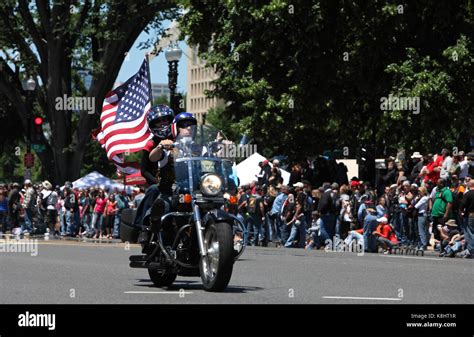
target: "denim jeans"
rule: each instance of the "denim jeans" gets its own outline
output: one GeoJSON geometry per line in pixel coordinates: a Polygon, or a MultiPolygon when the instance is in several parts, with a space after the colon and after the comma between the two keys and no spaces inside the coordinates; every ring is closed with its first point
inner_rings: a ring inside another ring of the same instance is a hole
{"type": "Polygon", "coordinates": [[[143,220],[147,212],[151,207],[156,198],[159,196],[160,192],[158,187],[156,184],[151,186],[147,189],[144,197],[138,206],[136,214],[134,221],[134,226],[139,228],[146,227],[149,225],[147,223],[146,226],[143,225],[143,220]]]}
{"type": "Polygon", "coordinates": [[[327,214],[322,214],[320,218],[321,220],[320,233],[321,239],[324,243],[328,240],[333,240],[335,223],[336,219],[335,220],[335,215],[330,213],[325,213],[327,214]]]}
{"type": "Polygon", "coordinates": [[[269,230],[269,240],[277,241],[281,241],[281,239],[280,224],[281,222],[279,214],[272,214],[274,215],[267,214],[267,219],[269,230]]]}
{"type": "Polygon", "coordinates": [[[22,232],[26,230],[27,231],[31,233],[33,229],[32,224],[32,210],[28,208],[25,209],[24,218],[24,223],[21,227],[22,232]]]}
{"type": "Polygon", "coordinates": [[[60,220],[61,229],[61,233],[63,236],[66,232],[66,228],[65,215],[65,211],[61,210],[59,214],[60,220]]]}
{"type": "Polygon", "coordinates": [[[75,230],[75,214],[69,210],[66,210],[65,216],[66,222],[66,234],[74,234],[75,230]]]}
{"type": "Polygon", "coordinates": [[[298,220],[300,221],[299,226],[294,223],[293,223],[289,237],[284,245],[286,247],[292,247],[292,243],[294,240],[298,240],[298,248],[303,248],[305,247],[306,235],[306,222],[304,217],[302,217],[298,220]]]}
{"type": "MultiPolygon", "coordinates": [[[[262,222],[260,217],[256,214],[251,214],[247,221],[247,229],[250,237],[251,234],[254,238],[250,241],[250,244],[257,245],[260,240],[261,242],[263,238],[262,227],[262,222]]],[[[249,243],[248,241],[247,244],[249,244],[249,243]]]]}
{"type": "Polygon", "coordinates": [[[111,234],[115,237],[119,237],[120,235],[120,231],[121,215],[121,211],[118,211],[115,217],[113,229],[113,234],[111,234]]]}
{"type": "Polygon", "coordinates": [[[364,231],[363,235],[364,239],[364,247],[365,251],[372,252],[376,252],[376,237],[371,233],[376,230],[377,225],[377,221],[364,221],[364,231]]]}
{"type": "Polygon", "coordinates": [[[402,244],[406,244],[408,242],[407,233],[408,222],[408,218],[405,212],[401,210],[397,211],[396,211],[395,215],[394,224],[395,233],[398,241],[402,244]]]}
{"type": "Polygon", "coordinates": [[[288,239],[290,235],[290,229],[286,222],[286,220],[282,220],[281,217],[279,222],[280,224],[281,242],[283,244],[285,244],[288,239]]]}
{"type": "Polygon", "coordinates": [[[344,241],[347,246],[351,246],[350,245],[353,240],[356,240],[357,243],[361,242],[364,246],[365,248],[364,241],[364,236],[361,234],[355,231],[350,231],[348,234],[348,235],[344,241]]]}
{"type": "Polygon", "coordinates": [[[474,258],[474,217],[466,217],[464,218],[465,230],[464,235],[466,243],[467,248],[470,254],[471,258],[474,258]]]}
{"type": "Polygon", "coordinates": [[[423,214],[418,216],[418,229],[420,242],[423,249],[426,249],[429,242],[430,236],[428,225],[428,217],[423,214]]]}
{"type": "Polygon", "coordinates": [[[103,224],[103,214],[94,212],[92,216],[91,227],[91,231],[90,233],[91,235],[96,234],[101,230],[103,230],[102,226],[103,224]]]}
{"type": "Polygon", "coordinates": [[[82,225],[83,231],[87,232],[85,233],[90,233],[91,225],[91,217],[92,219],[91,213],[87,213],[87,211],[83,216],[82,221],[82,225]]]}

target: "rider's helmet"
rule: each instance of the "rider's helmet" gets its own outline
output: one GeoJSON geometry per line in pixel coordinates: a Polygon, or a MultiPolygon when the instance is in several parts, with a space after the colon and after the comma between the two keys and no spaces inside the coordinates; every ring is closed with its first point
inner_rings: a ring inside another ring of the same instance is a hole
{"type": "Polygon", "coordinates": [[[159,104],[152,107],[148,114],[147,119],[149,127],[153,135],[161,139],[165,139],[171,137],[171,124],[173,120],[174,114],[172,109],[166,105],[159,104]],[[163,125],[158,125],[162,120],[166,120],[168,122],[163,125]]]}
{"type": "Polygon", "coordinates": [[[197,125],[197,121],[196,119],[191,113],[187,112],[182,112],[175,116],[172,123],[171,128],[173,137],[175,138],[177,137],[179,132],[179,128],[181,128],[186,127],[190,125],[195,126],[197,125]]]}

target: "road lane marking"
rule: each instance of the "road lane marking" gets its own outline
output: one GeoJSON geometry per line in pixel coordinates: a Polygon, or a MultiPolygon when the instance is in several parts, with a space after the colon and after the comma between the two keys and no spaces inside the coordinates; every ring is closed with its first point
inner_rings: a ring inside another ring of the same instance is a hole
{"type": "Polygon", "coordinates": [[[194,292],[178,291],[126,291],[123,293],[130,294],[179,294],[177,295],[184,294],[191,294],[194,292]]]}
{"type": "Polygon", "coordinates": [[[423,257],[405,256],[387,255],[380,255],[380,256],[396,258],[414,259],[429,260],[444,260],[441,258],[437,258],[423,257]]]}
{"type": "Polygon", "coordinates": [[[337,296],[324,296],[321,298],[336,299],[345,299],[364,300],[378,300],[395,301],[399,301],[402,299],[400,298],[386,298],[368,297],[363,297],[337,296]]]}

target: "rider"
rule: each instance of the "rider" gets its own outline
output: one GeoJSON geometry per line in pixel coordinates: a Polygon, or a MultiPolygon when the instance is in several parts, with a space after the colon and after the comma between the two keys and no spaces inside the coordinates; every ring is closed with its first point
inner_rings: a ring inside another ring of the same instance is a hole
{"type": "MultiPolygon", "coordinates": [[[[159,182],[159,190],[152,201],[153,204],[148,212],[144,213],[142,224],[142,231],[139,238],[139,243],[146,244],[149,240],[150,232],[155,233],[159,232],[161,225],[161,216],[171,211],[171,203],[173,188],[175,182],[174,169],[174,160],[172,150],[173,141],[170,139],[163,139],[149,154],[149,160],[158,168],[159,182]],[[148,224],[152,225],[149,228],[148,224]]],[[[196,129],[197,121],[191,113],[186,112],[182,112],[175,117],[172,122],[171,127],[172,138],[180,139],[183,137],[194,137],[196,133],[196,129]]]]}
{"type": "MultiPolygon", "coordinates": [[[[141,173],[142,175],[150,186],[147,190],[145,195],[138,207],[134,222],[134,226],[140,228],[148,226],[143,226],[143,219],[146,213],[159,193],[157,173],[158,169],[156,164],[149,159],[150,152],[158,145],[165,141],[173,138],[171,131],[171,126],[174,116],[172,109],[165,105],[154,105],[148,113],[147,119],[150,130],[153,135],[153,138],[147,142],[142,152],[141,169],[141,173]]],[[[139,240],[148,241],[147,238],[149,232],[145,230],[141,234],[139,240]]]]}

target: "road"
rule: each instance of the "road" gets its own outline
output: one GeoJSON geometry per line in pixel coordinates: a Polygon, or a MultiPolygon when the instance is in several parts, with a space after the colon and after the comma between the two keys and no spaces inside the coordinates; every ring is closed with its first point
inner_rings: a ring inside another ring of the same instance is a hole
{"type": "Polygon", "coordinates": [[[37,256],[24,252],[0,252],[0,304],[116,304],[138,303],[159,304],[316,304],[355,304],[359,303],[408,304],[474,303],[474,260],[438,258],[434,256],[424,257],[370,254],[359,256],[355,253],[308,251],[297,249],[249,247],[236,264],[229,286],[224,293],[209,293],[204,291],[199,278],[178,277],[174,285],[168,289],[154,288],[145,269],[132,269],[128,267],[128,255],[141,253],[137,245],[127,246],[117,243],[92,243],[68,241],[39,241],[37,256]]]}

